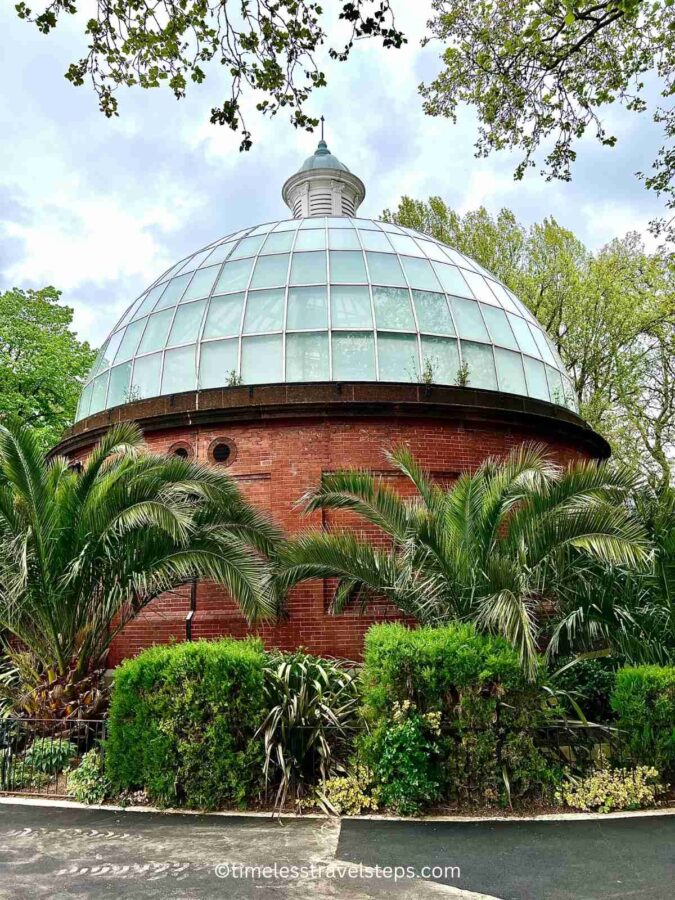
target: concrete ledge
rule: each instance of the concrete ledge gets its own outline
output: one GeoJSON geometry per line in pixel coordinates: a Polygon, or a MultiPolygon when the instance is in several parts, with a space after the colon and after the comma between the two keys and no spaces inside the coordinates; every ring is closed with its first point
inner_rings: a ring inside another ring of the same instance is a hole
{"type": "MultiPolygon", "coordinates": [[[[491,822],[564,822],[642,818],[675,815],[675,807],[668,807],[608,813],[591,813],[577,812],[530,815],[432,815],[420,817],[407,817],[378,814],[339,817],[345,820],[356,821],[411,822],[415,823],[428,822],[470,823],[491,822]]],[[[268,819],[278,817],[273,811],[205,811],[190,809],[160,808],[149,806],[125,806],[114,804],[86,804],[68,800],[37,797],[0,796],[0,804],[38,807],[160,814],[167,815],[231,818],[247,818],[268,819]]],[[[290,819],[327,821],[337,818],[321,813],[283,813],[281,818],[290,819]]]]}
{"type": "Polygon", "coordinates": [[[547,436],[572,440],[596,458],[606,458],[611,454],[608,443],[571,410],[545,401],[482,389],[435,385],[371,382],[321,382],[241,386],[193,391],[132,402],[100,412],[78,422],[68,431],[49,455],[66,454],[91,446],[113,424],[134,421],[146,432],[177,427],[320,418],[423,418],[438,419],[471,428],[526,426],[547,436]]]}

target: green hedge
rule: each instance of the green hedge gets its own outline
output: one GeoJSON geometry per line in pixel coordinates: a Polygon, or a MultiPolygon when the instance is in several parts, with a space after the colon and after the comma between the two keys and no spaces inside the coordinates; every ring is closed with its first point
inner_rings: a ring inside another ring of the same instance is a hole
{"type": "Polygon", "coordinates": [[[373,625],[366,637],[363,681],[365,714],[373,730],[364,747],[367,761],[384,784],[382,797],[403,812],[415,812],[431,801],[505,802],[549,787],[555,775],[535,743],[536,730],[547,721],[546,703],[540,685],[525,680],[516,652],[502,639],[480,635],[469,624],[410,629],[400,624],[373,625]],[[410,765],[415,751],[420,763],[413,772],[410,765]]]}
{"type": "Polygon", "coordinates": [[[260,641],[227,639],[216,642],[201,641],[176,645],[154,647],[127,661],[115,673],[109,720],[109,734],[106,744],[106,772],[113,787],[118,790],[146,789],[153,802],[214,809],[226,805],[244,805],[259,790],[262,770],[262,749],[254,734],[263,717],[263,675],[265,656],[260,641]]]}
{"type": "Polygon", "coordinates": [[[656,767],[667,778],[675,778],[675,667],[642,666],[625,668],[618,671],[616,678],[616,685],[611,698],[611,705],[617,715],[617,725],[623,733],[626,748],[635,762],[656,767]]]}

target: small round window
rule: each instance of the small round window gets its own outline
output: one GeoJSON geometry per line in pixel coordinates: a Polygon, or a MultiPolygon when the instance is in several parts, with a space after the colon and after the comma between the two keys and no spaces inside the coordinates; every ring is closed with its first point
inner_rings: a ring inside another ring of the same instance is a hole
{"type": "Polygon", "coordinates": [[[185,460],[192,458],[193,454],[192,446],[186,442],[178,442],[169,447],[169,454],[185,460]]]}
{"type": "Polygon", "coordinates": [[[217,438],[210,445],[208,454],[211,461],[219,465],[230,465],[234,460],[236,453],[235,446],[229,439],[217,438]]]}

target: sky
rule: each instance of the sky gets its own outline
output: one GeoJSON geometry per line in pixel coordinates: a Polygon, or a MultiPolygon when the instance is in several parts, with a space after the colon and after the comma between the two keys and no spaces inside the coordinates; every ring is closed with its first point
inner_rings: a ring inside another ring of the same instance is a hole
{"type": "MultiPolygon", "coordinates": [[[[218,65],[208,71],[207,81],[177,102],[168,90],[129,89],[119,94],[120,116],[109,121],[99,112],[96,96],[88,86],[74,88],[64,77],[65,69],[86,50],[81,16],[67,18],[47,37],[16,17],[12,3],[0,7],[0,31],[3,36],[0,106],[0,289],[54,286],[62,291],[62,301],[75,308],[74,327],[80,337],[98,346],[130,302],[170,264],[229,232],[288,216],[280,195],[282,184],[314,150],[318,135],[295,130],[282,115],[270,120],[250,111],[247,118],[254,137],[253,150],[241,154],[237,134],[208,122],[211,107],[229,92],[218,65]]],[[[376,218],[406,195],[421,199],[437,194],[460,213],[483,205],[493,214],[506,205],[527,225],[552,215],[594,249],[634,229],[647,235],[648,222],[660,213],[660,203],[635,179],[635,171],[648,169],[660,145],[660,134],[648,118],[612,109],[611,128],[620,137],[617,149],[602,148],[590,139],[583,141],[571,183],[547,182],[533,170],[519,183],[512,178],[519,156],[505,152],[478,161],[473,155],[478,126],[471,109],[461,109],[458,123],[424,116],[417,85],[432,79],[440,67],[440,45],[419,46],[431,4],[424,0],[398,0],[398,23],[410,40],[403,50],[385,50],[370,40],[359,41],[348,64],[326,62],[328,86],[314,94],[307,107],[310,114],[326,116],[326,138],[331,150],[366,183],[367,195],[359,213],[376,218]]]]}

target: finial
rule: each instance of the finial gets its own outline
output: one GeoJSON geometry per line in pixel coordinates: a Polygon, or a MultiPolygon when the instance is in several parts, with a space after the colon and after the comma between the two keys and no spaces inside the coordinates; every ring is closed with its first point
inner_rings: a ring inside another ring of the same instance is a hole
{"type": "Polygon", "coordinates": [[[321,141],[324,141],[324,124],[325,120],[323,114],[320,118],[321,126],[321,141]]]}

